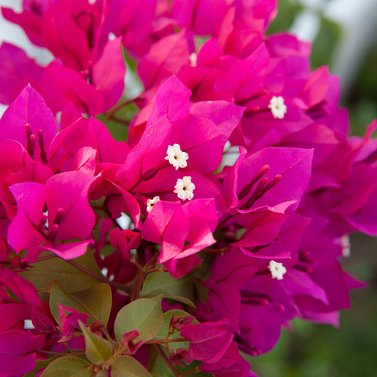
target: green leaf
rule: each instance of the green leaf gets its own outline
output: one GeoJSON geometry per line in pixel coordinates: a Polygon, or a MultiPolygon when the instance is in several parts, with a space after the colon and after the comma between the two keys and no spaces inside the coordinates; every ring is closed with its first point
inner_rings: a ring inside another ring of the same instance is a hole
{"type": "Polygon", "coordinates": [[[87,329],[82,322],[79,322],[80,328],[84,335],[85,341],[85,353],[89,361],[90,361],[94,364],[99,365],[103,363],[112,357],[113,353],[113,349],[110,343],[105,339],[94,334],[87,329]]]}
{"type": "Polygon", "coordinates": [[[59,322],[58,305],[59,304],[72,308],[89,315],[91,320],[98,321],[106,327],[110,313],[112,300],[111,289],[107,284],[101,283],[88,289],[74,293],[69,293],[57,284],[53,288],[50,295],[50,310],[57,322],[59,322]]]}
{"type": "Polygon", "coordinates": [[[95,377],[108,377],[108,371],[103,369],[101,370],[97,373],[95,377]]]}
{"type": "Polygon", "coordinates": [[[90,364],[86,361],[82,359],[76,357],[70,356],[65,356],[67,357],[62,357],[51,362],[47,368],[46,368],[41,377],[90,377],[91,374],[89,370],[90,364]]]}
{"type": "Polygon", "coordinates": [[[109,318],[112,305],[112,293],[109,284],[101,283],[88,289],[78,292],[74,293],[75,297],[85,304],[91,314],[105,326],[106,326],[109,318]]]}
{"type": "Polygon", "coordinates": [[[186,277],[182,279],[176,279],[172,278],[168,272],[155,272],[148,275],[143,285],[141,293],[141,297],[153,297],[160,294],[164,294],[164,297],[187,305],[196,308],[193,302],[193,291],[192,284],[189,277],[186,277]]]}
{"type": "Polygon", "coordinates": [[[133,358],[129,356],[119,356],[112,365],[112,377],[152,377],[152,375],[137,361],[133,358]]]}
{"type": "Polygon", "coordinates": [[[157,351],[155,347],[151,347],[149,354],[148,369],[151,373],[152,373],[153,377],[175,377],[175,376],[165,361],[157,351]]]}
{"type": "Polygon", "coordinates": [[[141,341],[145,342],[155,337],[158,333],[163,323],[163,315],[161,307],[162,296],[151,298],[142,298],[134,301],[122,308],[115,319],[114,330],[116,337],[119,341],[122,339],[123,334],[136,329],[139,333],[139,335],[135,342],[141,341]]]}
{"type": "MultiPolygon", "coordinates": [[[[98,281],[92,277],[85,274],[62,259],[58,258],[53,258],[35,263],[31,269],[20,274],[35,285],[38,290],[47,289],[51,286],[53,282],[57,282],[66,292],[74,292],[89,288],[98,283],[98,281]]],[[[101,272],[100,272],[92,254],[88,252],[81,257],[74,260],[77,263],[93,273],[101,276],[101,272]]]]}

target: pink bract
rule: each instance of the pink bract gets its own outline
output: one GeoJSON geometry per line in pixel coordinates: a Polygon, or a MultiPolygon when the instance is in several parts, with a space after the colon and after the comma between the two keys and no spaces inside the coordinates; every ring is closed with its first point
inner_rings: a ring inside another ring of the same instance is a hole
{"type": "Polygon", "coordinates": [[[187,375],[202,372],[218,377],[255,377],[242,353],[253,357],[273,349],[283,329],[296,317],[338,326],[340,310],[350,307],[349,291],[364,285],[343,271],[340,259],[349,253],[348,235],[357,231],[377,235],[377,200],[376,141],[372,138],[377,122],[371,123],[364,138],[348,136],[348,113],[339,106],[340,86],[326,66],[310,71],[310,46],[287,33],[265,36],[266,29],[276,14],[276,1],[249,0],[157,1],[102,0],[24,0],[21,13],[2,7],[3,17],[21,26],[33,45],[49,49],[54,60],[42,67],[21,49],[5,42],[0,47],[0,102],[9,105],[0,121],[0,377],[44,374],[59,365],[60,356],[74,357],[72,374],[106,376],[118,369],[126,376],[130,367],[157,375],[167,375],[172,370],[187,375]],[[141,88],[135,97],[131,91],[133,85],[141,88]]]}

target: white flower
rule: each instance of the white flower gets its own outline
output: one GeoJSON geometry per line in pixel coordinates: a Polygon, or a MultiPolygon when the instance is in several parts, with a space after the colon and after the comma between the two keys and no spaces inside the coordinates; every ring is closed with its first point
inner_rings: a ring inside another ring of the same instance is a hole
{"type": "Polygon", "coordinates": [[[277,262],[273,260],[272,259],[269,263],[268,269],[270,270],[271,274],[271,275],[273,279],[282,280],[284,275],[287,271],[287,270],[282,263],[277,262]]]}
{"type": "Polygon", "coordinates": [[[176,193],[178,197],[179,198],[183,200],[192,200],[194,196],[193,190],[194,192],[195,186],[193,182],[192,184],[191,177],[192,176],[185,176],[181,179],[178,179],[176,183],[174,193],[176,193]]]}
{"type": "Polygon", "coordinates": [[[147,205],[147,211],[148,213],[151,212],[156,203],[160,201],[160,197],[158,196],[153,197],[152,199],[148,199],[146,203],[147,205]]]}
{"type": "Polygon", "coordinates": [[[167,156],[164,158],[169,161],[170,164],[174,166],[176,170],[187,167],[187,161],[189,157],[187,153],[182,151],[180,145],[178,144],[173,144],[173,146],[169,145],[167,149],[167,156]]]}
{"type": "Polygon", "coordinates": [[[272,97],[268,106],[271,111],[274,118],[277,119],[284,119],[284,117],[287,111],[287,107],[284,102],[284,98],[280,96],[275,96],[273,97],[272,97]]]}

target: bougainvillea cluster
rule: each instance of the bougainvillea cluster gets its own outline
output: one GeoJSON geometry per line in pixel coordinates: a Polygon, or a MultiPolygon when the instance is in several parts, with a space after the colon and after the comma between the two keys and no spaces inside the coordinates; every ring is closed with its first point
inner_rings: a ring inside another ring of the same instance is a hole
{"type": "Polygon", "coordinates": [[[371,137],[377,123],[371,124],[364,138],[349,138],[347,112],[339,106],[339,83],[325,67],[312,71],[309,62],[310,46],[289,34],[266,35],[266,30],[278,7],[275,0],[96,0],[24,0],[21,13],[2,7],[3,17],[21,26],[33,45],[48,49],[55,58],[46,66],[40,66],[19,48],[4,42],[0,48],[0,101],[9,105],[0,122],[0,376],[93,376],[252,377],[252,357],[269,351],[277,343],[281,330],[297,317],[337,326],[339,311],[350,306],[349,291],[362,285],[342,270],[340,259],[349,255],[349,234],[358,231],[377,236],[377,143],[371,137]],[[137,95],[131,95],[133,85],[128,78],[143,84],[137,95]]]}

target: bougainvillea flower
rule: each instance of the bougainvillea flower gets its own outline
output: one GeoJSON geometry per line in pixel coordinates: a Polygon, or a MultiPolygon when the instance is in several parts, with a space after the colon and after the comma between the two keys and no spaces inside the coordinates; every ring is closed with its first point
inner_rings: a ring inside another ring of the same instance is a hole
{"type": "Polygon", "coordinates": [[[36,291],[33,285],[25,279],[8,269],[0,268],[0,305],[1,309],[0,342],[0,361],[3,375],[21,375],[35,369],[36,361],[36,352],[42,348],[45,342],[45,337],[43,334],[33,333],[33,330],[24,330],[24,321],[31,319],[32,308],[40,304],[40,300],[36,291]]]}
{"type": "Polygon", "coordinates": [[[201,365],[201,370],[205,372],[213,374],[216,377],[253,377],[257,376],[250,370],[250,364],[241,356],[237,346],[234,341],[230,346],[227,351],[219,362],[215,363],[208,363],[206,362],[201,365]]]}
{"type": "Polygon", "coordinates": [[[44,99],[31,87],[27,86],[17,98],[9,107],[1,119],[0,126],[0,140],[13,139],[19,141],[27,150],[30,155],[39,161],[46,161],[46,154],[53,138],[56,134],[58,129],[55,119],[53,115],[46,105],[44,99]]]}
{"type": "MultiPolygon", "coordinates": [[[[79,171],[73,171],[56,175],[48,179],[45,185],[32,182],[15,184],[11,187],[11,191],[17,201],[18,207],[17,213],[9,227],[8,234],[10,245],[18,252],[24,249],[30,248],[41,251],[44,246],[59,250],[59,247],[53,246],[56,241],[78,239],[85,240],[90,237],[92,228],[95,221],[93,212],[88,203],[88,190],[95,178],[79,171]]],[[[68,258],[76,257],[85,253],[88,242],[69,245],[61,245],[61,251],[57,251],[60,255],[64,255],[68,258]]]]}
{"type": "Polygon", "coordinates": [[[54,139],[49,150],[48,156],[50,163],[53,167],[60,167],[68,160],[72,159],[80,148],[84,146],[93,148],[97,153],[99,162],[118,163],[123,163],[129,149],[126,143],[114,140],[109,132],[103,124],[94,118],[86,119],[80,115],[72,123],[70,122],[54,139]]]}
{"type": "Polygon", "coordinates": [[[70,340],[73,338],[75,330],[79,329],[79,321],[85,324],[88,318],[88,314],[78,312],[77,310],[59,304],[58,306],[60,326],[60,329],[62,337],[59,342],[65,342],[70,340]]]}
{"type": "Polygon", "coordinates": [[[202,361],[201,370],[212,373],[216,376],[240,376],[245,377],[249,376],[249,364],[241,357],[236,344],[233,340],[233,335],[229,330],[227,321],[222,321],[213,322],[203,322],[199,324],[185,324],[181,326],[180,331],[181,335],[190,342],[189,350],[185,360],[197,360],[202,361]]]}
{"type": "Polygon", "coordinates": [[[219,361],[227,351],[231,344],[233,339],[233,336],[229,330],[226,321],[220,322],[213,322],[183,325],[180,330],[182,336],[186,339],[190,341],[190,350],[187,356],[193,360],[205,361],[207,363],[215,363],[219,361]]]}
{"type": "Polygon", "coordinates": [[[8,105],[0,124],[0,377],[47,374],[57,368],[64,374],[130,374],[152,375],[204,373],[215,377],[251,377],[250,358],[272,350],[284,329],[296,318],[338,326],[340,310],[350,307],[349,291],[363,285],[343,271],[340,258],[350,256],[349,234],[358,230],[375,236],[377,206],[376,141],[372,136],[377,124],[372,122],[364,137],[350,138],[347,112],[339,106],[340,84],[326,67],[310,70],[310,44],[285,33],[266,36],[266,30],[277,11],[277,0],[197,1],[138,0],[24,0],[18,12],[1,6],[3,18],[21,26],[32,43],[52,53],[43,67],[19,48],[4,42],[0,47],[0,101],[8,105]],[[79,321],[89,326],[86,332],[79,321]]]}
{"type": "Polygon", "coordinates": [[[212,200],[199,199],[182,205],[177,202],[165,202],[161,201],[156,204],[153,209],[148,215],[142,229],[143,238],[147,240],[161,244],[162,249],[159,258],[159,263],[164,263],[173,259],[177,260],[186,258],[213,244],[215,241],[212,234],[216,226],[217,220],[216,209],[212,200]]]}
{"type": "Polygon", "coordinates": [[[229,203],[233,206],[237,203],[238,210],[243,212],[267,206],[270,207],[285,202],[292,202],[291,209],[297,208],[299,202],[308,184],[311,173],[312,151],[308,149],[284,148],[265,148],[245,158],[241,153],[238,163],[236,164],[233,172],[228,174],[225,179],[225,185],[229,203]]]}
{"type": "Polygon", "coordinates": [[[2,367],[2,372],[3,376],[24,375],[34,369],[36,365],[36,352],[44,345],[44,336],[25,332],[21,330],[13,330],[0,333],[0,360],[2,367]]]}
{"type": "Polygon", "coordinates": [[[137,144],[128,154],[123,171],[128,172],[126,188],[131,187],[138,181],[152,175],[154,170],[162,169],[170,164],[165,159],[168,146],[177,144],[183,152],[188,154],[188,167],[203,173],[215,171],[221,162],[223,149],[230,134],[237,125],[242,115],[243,109],[223,102],[202,104],[200,110],[193,108],[193,113],[190,114],[190,105],[189,101],[190,91],[175,77],[171,77],[161,88],[156,98],[155,104],[145,128],[145,132],[137,144]],[[225,116],[220,118],[219,113],[225,116]],[[131,175],[132,170],[136,172],[131,175]],[[208,159],[209,154],[212,158],[208,159]]]}
{"type": "Polygon", "coordinates": [[[135,2],[131,0],[115,0],[110,3],[108,19],[111,31],[118,36],[122,36],[124,46],[136,54],[140,54],[145,53],[148,49],[151,42],[149,39],[152,32],[153,19],[156,12],[157,2],[156,0],[143,0],[135,2]]]}
{"type": "MultiPolygon", "coordinates": [[[[54,112],[61,111],[72,102],[80,111],[90,114],[95,115],[103,112],[114,106],[123,93],[126,70],[122,54],[120,38],[106,42],[106,37],[99,35],[95,36],[91,34],[93,18],[100,18],[100,11],[96,16],[84,9],[76,9],[78,16],[70,15],[63,21],[67,8],[75,6],[73,1],[71,5],[61,1],[50,5],[45,14],[41,24],[48,29],[52,25],[57,28],[55,32],[47,31],[43,34],[45,44],[59,58],[44,68],[40,67],[20,49],[5,43],[0,48],[0,55],[8,64],[0,67],[0,76],[12,89],[11,93],[1,93],[0,99],[5,103],[10,103],[20,91],[25,84],[30,83],[44,96],[46,101],[54,112]],[[69,24],[78,22],[76,37],[72,36],[73,39],[66,39],[65,33],[62,28],[65,21],[69,24]],[[16,60],[8,58],[10,54],[18,56],[16,60]],[[97,39],[96,45],[92,46],[93,38],[97,39]],[[19,72],[17,76],[13,76],[13,70],[19,72]]],[[[94,9],[85,1],[80,1],[80,5],[94,9]]]]}
{"type": "Polygon", "coordinates": [[[0,47],[0,88],[6,88],[6,90],[0,89],[0,102],[4,104],[11,104],[24,88],[31,80],[31,77],[39,77],[43,70],[31,59],[26,54],[22,49],[5,42],[3,42],[0,47]]]}
{"type": "Polygon", "coordinates": [[[116,228],[111,231],[109,235],[111,243],[115,250],[120,252],[125,259],[129,259],[131,257],[131,253],[130,253],[132,249],[137,249],[140,243],[141,237],[140,233],[130,230],[123,230],[116,228]]]}
{"type": "Polygon", "coordinates": [[[1,304],[2,309],[1,311],[2,319],[0,327],[0,331],[8,330],[14,327],[18,324],[26,319],[30,319],[31,311],[32,306],[40,304],[40,300],[36,291],[33,285],[25,279],[8,269],[1,268],[0,271],[1,304]],[[10,297],[8,292],[12,292],[13,299],[10,297]]]}

